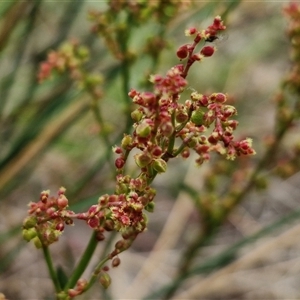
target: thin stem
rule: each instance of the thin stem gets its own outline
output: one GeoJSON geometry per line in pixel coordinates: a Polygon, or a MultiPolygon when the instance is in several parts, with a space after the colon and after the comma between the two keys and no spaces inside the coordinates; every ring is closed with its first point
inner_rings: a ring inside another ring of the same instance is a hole
{"type": "Polygon", "coordinates": [[[104,265],[104,264],[111,258],[107,257],[105,258],[99,262],[99,263],[95,268],[93,273],[88,283],[84,289],[84,291],[86,291],[94,284],[98,277],[101,270],[104,265]]]}
{"type": "Polygon", "coordinates": [[[98,244],[98,242],[96,238],[96,231],[93,231],[89,243],[84,252],[77,266],[69,280],[64,289],[66,291],[69,289],[74,287],[79,279],[81,275],[82,275],[90,261],[95,250],[98,244]]]}
{"type": "Polygon", "coordinates": [[[56,293],[60,292],[61,291],[61,287],[58,279],[57,274],[54,268],[52,260],[50,253],[49,248],[48,246],[42,245],[43,254],[48,268],[49,273],[55,288],[56,293]]]}

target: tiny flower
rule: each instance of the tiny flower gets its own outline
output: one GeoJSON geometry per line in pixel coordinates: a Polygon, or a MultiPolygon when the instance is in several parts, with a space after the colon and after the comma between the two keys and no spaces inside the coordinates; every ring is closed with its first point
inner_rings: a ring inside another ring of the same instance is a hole
{"type": "Polygon", "coordinates": [[[122,154],[123,151],[122,151],[121,147],[116,146],[112,148],[114,153],[118,154],[122,154]]]}
{"type": "Polygon", "coordinates": [[[208,141],[212,144],[217,144],[218,140],[219,140],[219,136],[218,132],[214,132],[209,136],[208,141]]]}
{"type": "Polygon", "coordinates": [[[185,36],[190,36],[196,33],[197,31],[197,29],[195,27],[191,27],[191,28],[185,30],[185,36]]]}
{"type": "Polygon", "coordinates": [[[129,93],[128,94],[129,97],[133,99],[138,93],[135,89],[131,89],[129,93]]]}
{"type": "Polygon", "coordinates": [[[202,58],[200,54],[196,53],[197,54],[193,54],[191,57],[191,61],[201,61],[201,57],[202,58]]]}
{"type": "Polygon", "coordinates": [[[99,225],[99,218],[97,217],[93,217],[89,219],[88,218],[87,224],[92,228],[97,228],[99,225]]]}
{"type": "Polygon", "coordinates": [[[237,114],[237,111],[235,107],[230,105],[225,105],[223,108],[222,114],[223,112],[224,117],[228,118],[232,116],[237,114]]]}
{"type": "Polygon", "coordinates": [[[213,94],[208,98],[212,101],[220,103],[225,103],[227,100],[227,98],[225,94],[221,93],[215,93],[213,94]]]}
{"type": "Polygon", "coordinates": [[[146,103],[149,105],[154,104],[156,101],[156,95],[154,93],[150,92],[144,92],[140,95],[141,97],[145,102],[146,103]]]}
{"type": "Polygon", "coordinates": [[[188,148],[185,148],[181,153],[182,158],[186,159],[187,158],[190,156],[190,152],[188,148]]]}
{"type": "Polygon", "coordinates": [[[203,95],[195,91],[193,92],[192,92],[191,96],[191,100],[196,101],[202,100],[203,96],[203,95]]]}

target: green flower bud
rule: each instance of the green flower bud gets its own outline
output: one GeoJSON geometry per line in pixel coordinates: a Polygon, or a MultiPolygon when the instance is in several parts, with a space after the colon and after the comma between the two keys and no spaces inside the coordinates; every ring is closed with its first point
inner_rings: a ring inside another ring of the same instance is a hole
{"type": "Polygon", "coordinates": [[[38,249],[42,248],[42,243],[38,236],[36,236],[33,240],[35,247],[38,249]]]}
{"type": "Polygon", "coordinates": [[[127,193],[129,189],[127,184],[124,183],[120,183],[116,185],[116,192],[118,195],[123,194],[127,194],[127,193]]]}
{"type": "Polygon", "coordinates": [[[155,207],[155,203],[153,202],[148,203],[145,207],[145,210],[149,212],[153,212],[155,207]]]}
{"type": "Polygon", "coordinates": [[[37,236],[37,233],[35,228],[31,228],[29,229],[23,229],[22,233],[23,239],[27,241],[28,242],[37,236]]]}
{"type": "Polygon", "coordinates": [[[191,121],[196,125],[202,125],[203,123],[203,117],[204,113],[200,108],[194,111],[193,112],[191,116],[191,121]]]}
{"type": "Polygon", "coordinates": [[[23,222],[23,227],[24,229],[28,229],[33,227],[35,226],[37,222],[36,217],[32,216],[30,216],[26,218],[25,219],[23,222]]]}
{"type": "Polygon", "coordinates": [[[195,137],[192,137],[187,143],[187,144],[189,148],[193,148],[197,145],[198,141],[199,140],[195,137]]]}
{"type": "Polygon", "coordinates": [[[153,160],[151,165],[155,171],[159,172],[157,173],[162,173],[166,172],[167,166],[167,162],[160,158],[153,160]]]}

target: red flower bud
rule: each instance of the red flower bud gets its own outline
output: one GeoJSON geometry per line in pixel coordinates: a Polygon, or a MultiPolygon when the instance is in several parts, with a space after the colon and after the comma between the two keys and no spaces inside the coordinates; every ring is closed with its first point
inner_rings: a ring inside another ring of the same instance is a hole
{"type": "Polygon", "coordinates": [[[181,46],[180,46],[177,51],[177,57],[181,59],[185,59],[188,55],[188,48],[186,44],[181,46]]]}
{"type": "Polygon", "coordinates": [[[215,48],[212,46],[206,46],[204,47],[203,47],[200,53],[206,57],[208,57],[212,56],[215,51],[215,48]]]}
{"type": "Polygon", "coordinates": [[[195,34],[197,31],[198,30],[194,27],[192,27],[190,28],[185,30],[185,35],[188,36],[195,34]]]}
{"type": "Polygon", "coordinates": [[[64,229],[64,223],[58,223],[56,226],[56,230],[63,231],[64,229]]]}
{"type": "Polygon", "coordinates": [[[123,167],[125,163],[124,159],[119,157],[119,159],[118,157],[115,161],[115,165],[117,169],[119,169],[123,168],[123,167]]]}
{"type": "Polygon", "coordinates": [[[57,205],[59,209],[63,209],[68,206],[68,199],[62,194],[58,197],[57,201],[57,205]]]}
{"type": "Polygon", "coordinates": [[[142,99],[146,102],[144,103],[150,104],[154,104],[156,101],[156,95],[154,93],[150,92],[143,92],[141,95],[142,99]]]}
{"type": "Polygon", "coordinates": [[[208,98],[212,101],[220,103],[225,103],[227,99],[226,95],[222,93],[214,93],[208,98]]]}
{"type": "Polygon", "coordinates": [[[152,149],[151,154],[155,157],[160,157],[162,155],[162,151],[161,147],[157,146],[156,146],[152,149]]]}

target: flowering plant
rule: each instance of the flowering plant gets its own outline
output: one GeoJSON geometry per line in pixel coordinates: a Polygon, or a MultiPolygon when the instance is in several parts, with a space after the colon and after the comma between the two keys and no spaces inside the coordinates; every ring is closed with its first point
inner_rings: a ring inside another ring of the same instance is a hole
{"type": "MultiPolygon", "coordinates": [[[[153,212],[156,192],[151,185],[158,174],[166,172],[169,160],[179,156],[188,158],[192,150],[197,154],[196,162],[198,166],[209,160],[213,152],[232,160],[241,155],[255,155],[250,138],[238,141],[233,136],[239,122],[231,118],[238,113],[234,106],[227,104],[227,95],[222,93],[202,94],[196,91],[192,91],[189,99],[182,102],[181,94],[188,89],[187,76],[192,65],[212,56],[216,47],[206,44],[218,38],[218,33],[225,30],[221,17],[217,16],[205,30],[198,30],[194,27],[186,30],[186,35],[192,39],[192,43],[186,43],[178,48],[177,55],[182,62],[169,70],[165,76],[151,75],[152,90],[143,92],[132,89],[127,93],[137,107],[130,113],[133,120],[133,132],[124,134],[120,145],[112,148],[117,157],[115,161],[116,173],[116,184],[114,193],[100,196],[98,202],[90,207],[86,212],[76,213],[68,208],[68,201],[65,188],[59,188],[57,196],[51,196],[48,190],[41,193],[39,201],[29,203],[29,215],[23,222],[23,238],[28,241],[32,240],[37,248],[42,248],[48,258],[48,246],[57,241],[67,225],[73,225],[74,219],[83,220],[94,232],[88,248],[95,249],[97,242],[105,241],[107,232],[113,231],[120,232],[122,237],[107,256],[99,262],[89,280],[79,279],[87,262],[81,262],[80,272],[75,272],[64,286],[60,284],[49,260],[48,265],[55,286],[58,299],[69,299],[85,292],[99,276],[100,283],[106,288],[111,284],[106,262],[112,259],[112,267],[120,265],[119,254],[129,248],[138,235],[147,228],[147,219],[145,211],[153,212]],[[140,171],[137,177],[126,174],[126,163],[132,156],[140,171]],[[197,51],[197,46],[202,43],[201,49],[197,51]]],[[[75,43],[62,47],[60,51],[50,53],[46,62],[42,63],[38,77],[41,82],[48,77],[53,70],[62,71],[69,70],[73,79],[82,87],[91,90],[93,95],[98,95],[96,87],[102,80],[96,76],[87,76],[81,68],[88,55],[87,50],[75,43]]]]}

